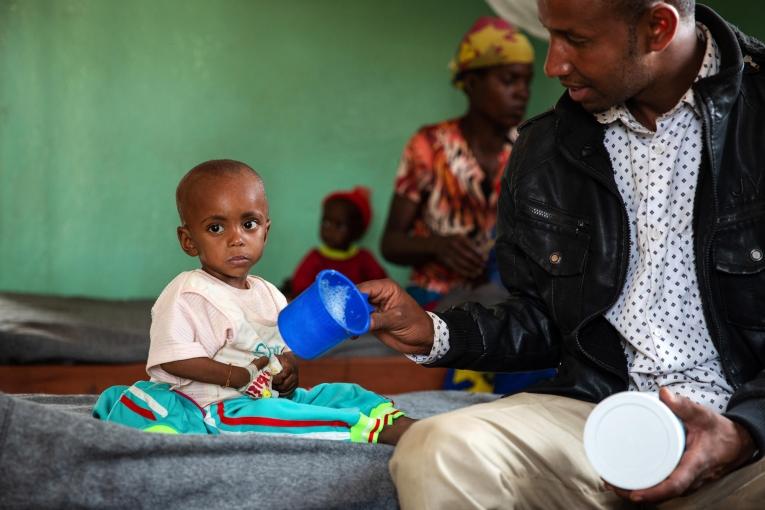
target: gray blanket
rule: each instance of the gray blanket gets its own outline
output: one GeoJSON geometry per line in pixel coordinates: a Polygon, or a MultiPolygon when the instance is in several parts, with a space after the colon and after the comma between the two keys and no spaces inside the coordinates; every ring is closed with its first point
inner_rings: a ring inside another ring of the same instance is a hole
{"type": "MultiPolygon", "coordinates": [[[[387,463],[394,448],[386,445],[353,444],[311,439],[276,437],[253,434],[210,436],[177,436],[146,433],[90,418],[90,410],[97,396],[9,395],[0,393],[0,508],[181,508],[185,509],[240,508],[280,509],[314,508],[319,509],[386,509],[398,507],[394,488],[388,475],[387,463]]],[[[394,397],[397,406],[416,419],[472,404],[494,400],[498,395],[440,391],[402,394],[394,397]]]]}

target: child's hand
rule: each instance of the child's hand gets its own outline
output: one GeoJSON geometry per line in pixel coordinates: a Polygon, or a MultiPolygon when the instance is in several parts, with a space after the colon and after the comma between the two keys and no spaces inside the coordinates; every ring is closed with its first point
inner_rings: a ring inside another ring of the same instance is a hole
{"type": "Polygon", "coordinates": [[[266,356],[255,358],[247,368],[250,375],[250,381],[238,390],[253,399],[268,398],[272,396],[271,389],[273,385],[273,377],[271,371],[266,368],[270,359],[266,356]]]}
{"type": "Polygon", "coordinates": [[[290,351],[286,351],[276,356],[282,366],[282,371],[275,375],[272,382],[272,387],[279,392],[280,396],[289,397],[298,386],[299,382],[298,369],[298,361],[294,354],[290,351]]]}
{"type": "Polygon", "coordinates": [[[261,370],[267,367],[269,363],[269,359],[268,356],[262,356],[257,358],[256,358],[250,363],[253,365],[258,369],[256,370],[261,370]]]}

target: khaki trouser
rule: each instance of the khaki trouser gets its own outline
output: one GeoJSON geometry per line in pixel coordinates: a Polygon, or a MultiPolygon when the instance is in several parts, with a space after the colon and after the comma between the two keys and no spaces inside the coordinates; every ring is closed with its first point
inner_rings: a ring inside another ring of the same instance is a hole
{"type": "MultiPolygon", "coordinates": [[[[637,508],[609,491],[587,461],[582,442],[584,423],[594,404],[557,396],[522,393],[513,396],[435,416],[415,423],[402,437],[390,462],[390,469],[402,509],[478,509],[501,508],[536,509],[637,508]]],[[[725,508],[729,510],[765,508],[765,460],[745,467],[690,495],[661,505],[661,509],[725,508]]]]}

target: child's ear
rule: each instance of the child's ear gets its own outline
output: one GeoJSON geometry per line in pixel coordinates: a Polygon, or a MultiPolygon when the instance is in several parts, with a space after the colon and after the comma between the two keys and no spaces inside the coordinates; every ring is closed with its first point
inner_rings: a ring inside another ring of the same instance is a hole
{"type": "Polygon", "coordinates": [[[180,245],[182,249],[186,254],[190,256],[195,257],[199,255],[198,251],[191,237],[187,227],[183,226],[179,226],[177,229],[177,234],[180,245]]]}
{"type": "Polygon", "coordinates": [[[269,232],[270,231],[271,221],[272,220],[268,219],[265,226],[266,230],[264,237],[264,245],[267,241],[269,232]]]}

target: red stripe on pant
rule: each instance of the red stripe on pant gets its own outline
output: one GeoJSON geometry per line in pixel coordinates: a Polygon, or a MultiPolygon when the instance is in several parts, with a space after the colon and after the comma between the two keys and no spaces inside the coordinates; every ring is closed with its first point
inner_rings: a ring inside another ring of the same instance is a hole
{"type": "Polygon", "coordinates": [[[216,408],[222,424],[231,426],[244,425],[253,425],[279,427],[285,428],[294,427],[320,427],[324,426],[350,428],[350,426],[345,422],[337,420],[290,420],[266,417],[238,417],[234,418],[225,416],[223,402],[220,402],[216,408]]]}
{"type": "Polygon", "coordinates": [[[136,403],[129,399],[126,395],[122,395],[119,401],[123,404],[129,409],[147,419],[152,421],[156,421],[156,418],[153,412],[139,407],[136,403]]]}

